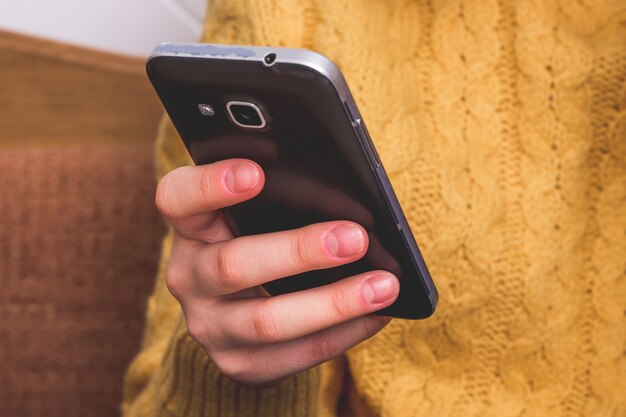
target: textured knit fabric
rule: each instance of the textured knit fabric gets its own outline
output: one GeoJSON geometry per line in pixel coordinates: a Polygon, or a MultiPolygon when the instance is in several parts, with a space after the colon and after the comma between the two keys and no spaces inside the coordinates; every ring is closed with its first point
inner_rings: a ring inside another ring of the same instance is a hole
{"type": "MultiPolygon", "coordinates": [[[[382,416],[626,416],[626,2],[610,0],[272,0],[215,0],[211,1],[203,40],[208,42],[303,47],[318,51],[336,61],[346,76],[440,292],[440,305],[434,317],[424,321],[393,320],[381,333],[352,349],[345,357],[292,377],[273,388],[253,389],[240,386],[220,375],[201,349],[189,337],[179,308],[165,289],[163,273],[172,239],[165,240],[161,270],[149,308],[144,348],[128,371],[124,409],[127,416],[161,415],[192,416],[324,416],[342,414],[382,416]]],[[[159,139],[160,174],[190,161],[169,123],[164,121],[159,139]]]]}

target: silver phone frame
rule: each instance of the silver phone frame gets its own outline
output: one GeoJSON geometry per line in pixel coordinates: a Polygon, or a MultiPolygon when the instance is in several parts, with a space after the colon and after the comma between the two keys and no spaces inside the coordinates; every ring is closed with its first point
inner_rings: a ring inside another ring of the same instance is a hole
{"type": "MultiPolygon", "coordinates": [[[[276,63],[294,64],[309,68],[319,73],[330,81],[344,106],[347,116],[351,123],[367,157],[377,159],[376,151],[368,134],[365,139],[369,144],[364,142],[358,130],[363,129],[365,125],[343,74],[334,62],[320,53],[300,48],[271,47],[261,46],[235,45],[195,43],[165,42],[156,47],[146,61],[159,57],[183,57],[249,61],[257,62],[269,68],[276,63]],[[274,54],[273,60],[269,65],[264,59],[269,54],[274,54]],[[369,155],[367,149],[370,145],[374,155],[369,155]]],[[[380,160],[377,164],[370,161],[370,165],[378,181],[383,177],[391,188],[392,200],[388,193],[387,186],[379,183],[379,187],[387,200],[391,213],[395,217],[398,210],[402,217],[397,219],[399,232],[406,236],[407,231],[414,243],[417,254],[416,267],[420,272],[422,284],[426,287],[429,299],[434,311],[438,303],[439,295],[405,216],[380,160]]]]}

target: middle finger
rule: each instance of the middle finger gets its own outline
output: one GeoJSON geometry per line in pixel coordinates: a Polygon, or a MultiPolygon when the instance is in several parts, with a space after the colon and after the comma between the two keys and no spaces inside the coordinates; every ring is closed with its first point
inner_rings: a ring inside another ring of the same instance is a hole
{"type": "Polygon", "coordinates": [[[368,244],[368,235],[362,227],[355,223],[347,221],[334,221],[315,224],[292,230],[236,238],[231,240],[205,245],[195,257],[194,284],[203,296],[216,296],[234,293],[241,290],[259,285],[280,278],[312,270],[328,268],[352,262],[360,258],[365,254],[368,244]]]}

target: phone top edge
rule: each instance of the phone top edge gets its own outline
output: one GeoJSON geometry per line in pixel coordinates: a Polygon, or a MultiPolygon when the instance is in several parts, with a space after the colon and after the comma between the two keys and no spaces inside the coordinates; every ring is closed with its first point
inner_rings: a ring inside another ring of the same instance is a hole
{"type": "Polygon", "coordinates": [[[203,58],[210,57],[216,59],[247,61],[259,62],[265,66],[264,57],[272,52],[277,56],[272,64],[279,63],[300,65],[311,69],[319,73],[329,80],[335,88],[342,101],[353,101],[352,97],[346,81],[341,72],[334,62],[322,54],[309,50],[301,48],[271,47],[261,46],[234,45],[199,43],[189,43],[165,42],[156,47],[146,61],[147,63],[154,58],[166,56],[173,57],[203,58]]]}

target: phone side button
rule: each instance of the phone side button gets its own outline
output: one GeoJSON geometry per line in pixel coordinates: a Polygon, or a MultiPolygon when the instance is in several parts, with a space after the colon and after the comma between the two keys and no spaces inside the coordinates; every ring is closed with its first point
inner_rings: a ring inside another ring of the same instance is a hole
{"type": "Polygon", "coordinates": [[[357,123],[357,128],[359,136],[362,141],[367,149],[369,154],[377,167],[380,167],[381,165],[380,159],[375,148],[367,130],[367,129],[360,118],[357,123]]]}
{"type": "Polygon", "coordinates": [[[358,111],[350,101],[343,101],[343,104],[352,122],[358,123],[360,120],[360,115],[358,111]]]}

